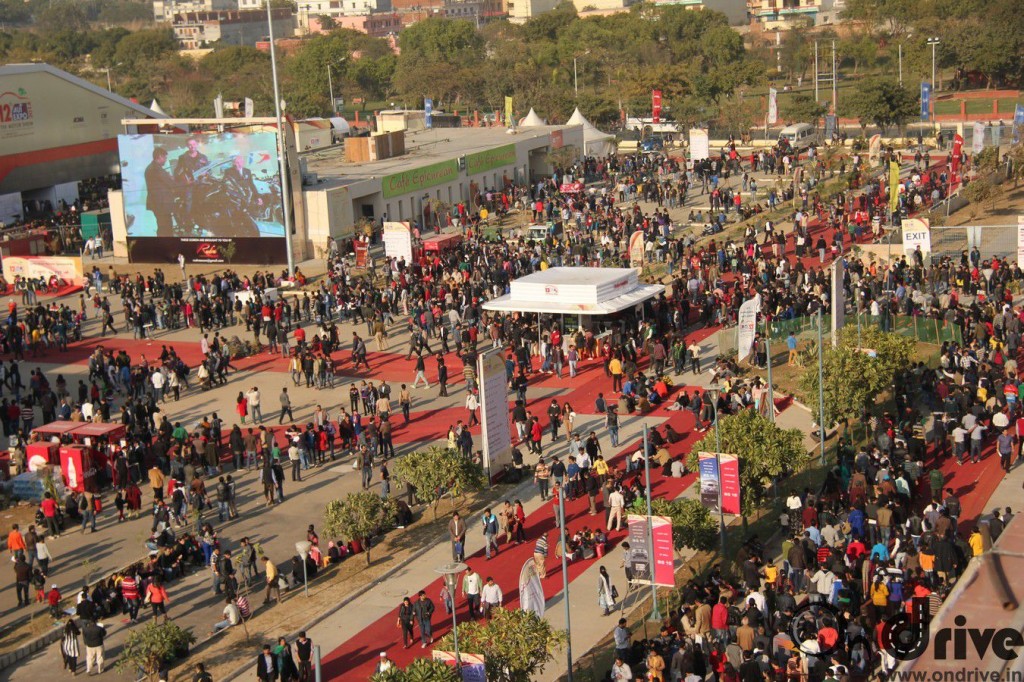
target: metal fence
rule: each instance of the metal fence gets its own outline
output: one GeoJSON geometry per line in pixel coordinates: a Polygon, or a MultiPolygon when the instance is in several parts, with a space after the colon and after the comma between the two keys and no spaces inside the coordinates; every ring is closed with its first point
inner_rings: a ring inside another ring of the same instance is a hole
{"type": "Polygon", "coordinates": [[[990,225],[934,226],[930,227],[932,256],[933,261],[947,256],[957,262],[965,252],[969,252],[977,246],[982,259],[1013,256],[1017,250],[1017,224],[992,224],[990,225]]]}

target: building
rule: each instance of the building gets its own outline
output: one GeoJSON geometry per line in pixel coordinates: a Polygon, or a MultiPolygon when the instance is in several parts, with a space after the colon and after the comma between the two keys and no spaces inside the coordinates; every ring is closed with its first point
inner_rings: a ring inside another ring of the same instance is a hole
{"type": "Polygon", "coordinates": [[[9,222],[20,209],[22,201],[48,201],[55,206],[61,198],[71,204],[78,196],[78,183],[83,180],[115,174],[119,171],[117,135],[126,131],[120,122],[125,118],[159,119],[162,115],[49,65],[43,64],[11,64],[0,67],[0,108],[9,115],[0,120],[0,222],[9,222]]]}
{"type": "Polygon", "coordinates": [[[297,0],[296,9],[300,28],[308,29],[310,21],[326,16],[336,20],[343,16],[353,16],[369,14],[375,12],[388,12],[392,10],[392,0],[297,0]]]}
{"type": "MultiPolygon", "coordinates": [[[[216,43],[235,45],[254,45],[268,34],[266,11],[261,10],[225,10],[221,11],[186,12],[174,14],[171,23],[176,38],[183,49],[197,49],[216,43]]],[[[295,34],[295,25],[294,16],[289,8],[272,9],[273,30],[275,37],[287,37],[295,34]]]]}
{"type": "MultiPolygon", "coordinates": [[[[386,13],[373,13],[364,15],[346,16],[341,16],[334,19],[336,27],[347,28],[365,33],[372,37],[383,38],[401,31],[402,25],[402,18],[398,13],[390,12],[386,13]]],[[[310,23],[310,32],[320,32],[322,29],[318,18],[311,18],[310,23]]]]}
{"type": "MultiPolygon", "coordinates": [[[[175,14],[191,12],[205,12],[240,9],[240,2],[252,2],[256,0],[153,0],[153,13],[155,22],[171,22],[175,14]]],[[[261,0],[257,6],[262,7],[261,0]]]]}
{"type": "Polygon", "coordinates": [[[509,19],[513,23],[524,23],[528,20],[539,15],[552,10],[560,4],[560,0],[507,0],[506,9],[509,19]]]}
{"type": "Polygon", "coordinates": [[[730,24],[735,26],[748,24],[748,13],[747,0],[655,0],[656,6],[669,5],[681,5],[689,9],[697,10],[708,9],[725,14],[730,24]]]}
{"type": "Polygon", "coordinates": [[[823,0],[747,0],[747,12],[752,23],[758,23],[769,29],[788,28],[795,24],[807,23],[817,24],[819,15],[823,10],[823,0]]]}

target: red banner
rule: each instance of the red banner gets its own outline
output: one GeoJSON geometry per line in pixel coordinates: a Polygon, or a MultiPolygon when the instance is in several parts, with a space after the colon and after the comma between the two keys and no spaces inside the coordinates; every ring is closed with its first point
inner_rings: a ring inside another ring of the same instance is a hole
{"type": "Polygon", "coordinates": [[[652,118],[654,124],[659,124],[660,120],[662,105],[662,92],[659,90],[652,90],[652,118]]]}
{"type": "Polygon", "coordinates": [[[960,159],[962,152],[962,148],[964,141],[963,137],[958,133],[954,135],[952,152],[951,157],[951,170],[954,174],[959,171],[960,163],[960,159]]]}
{"type": "Polygon", "coordinates": [[[584,183],[579,181],[569,183],[562,183],[559,189],[562,194],[569,194],[580,193],[584,191],[585,187],[584,183]]]}
{"type": "Polygon", "coordinates": [[[360,239],[356,239],[354,243],[355,261],[356,267],[366,267],[368,259],[368,251],[369,243],[360,239]]]}
{"type": "Polygon", "coordinates": [[[740,515],[740,499],[739,465],[737,456],[730,454],[721,454],[719,457],[720,467],[722,507],[725,514],[740,515]]]}
{"type": "Polygon", "coordinates": [[[671,521],[668,517],[652,516],[653,531],[654,583],[659,586],[675,587],[674,558],[674,551],[672,527],[671,521]]]}

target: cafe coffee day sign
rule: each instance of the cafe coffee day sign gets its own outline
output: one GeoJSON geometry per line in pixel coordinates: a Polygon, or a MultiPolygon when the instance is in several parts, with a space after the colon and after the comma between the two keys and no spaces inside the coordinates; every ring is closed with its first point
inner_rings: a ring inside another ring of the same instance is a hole
{"type": "Polygon", "coordinates": [[[458,162],[454,159],[386,176],[382,180],[382,192],[383,198],[387,199],[418,191],[457,180],[459,175],[458,162]]]}

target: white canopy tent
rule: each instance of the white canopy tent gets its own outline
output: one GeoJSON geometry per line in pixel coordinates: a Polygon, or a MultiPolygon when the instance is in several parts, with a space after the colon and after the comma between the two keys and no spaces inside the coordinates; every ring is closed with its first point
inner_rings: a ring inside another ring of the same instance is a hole
{"type": "Polygon", "coordinates": [[[166,117],[167,116],[166,112],[162,109],[156,99],[153,100],[149,108],[154,112],[166,117]]]}
{"type": "Polygon", "coordinates": [[[554,267],[513,280],[509,294],[485,302],[483,306],[485,310],[495,311],[594,316],[607,316],[635,307],[665,291],[665,286],[658,284],[644,284],[639,282],[636,269],[624,268],[554,267]]]}
{"type": "Polygon", "coordinates": [[[519,121],[519,127],[525,128],[534,127],[538,127],[547,125],[546,121],[536,114],[535,110],[531,107],[527,116],[519,121]]]}
{"type": "Polygon", "coordinates": [[[584,117],[577,107],[565,125],[582,125],[584,136],[584,154],[588,156],[604,156],[615,151],[614,135],[603,133],[584,117]]]}
{"type": "Polygon", "coordinates": [[[340,134],[348,134],[351,130],[350,124],[342,117],[333,117],[329,119],[333,129],[340,134]]]}

